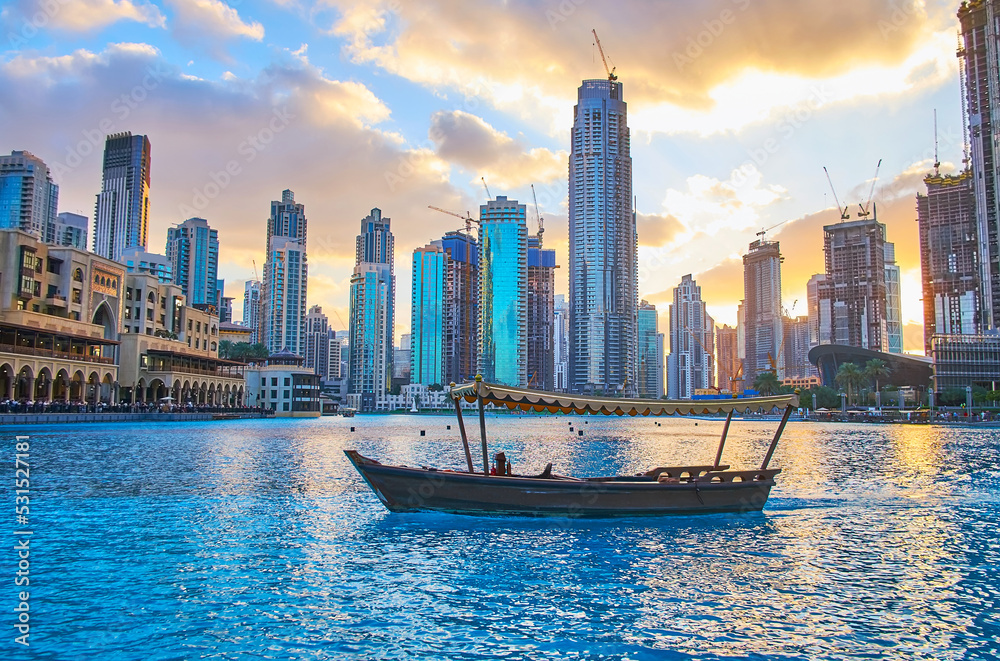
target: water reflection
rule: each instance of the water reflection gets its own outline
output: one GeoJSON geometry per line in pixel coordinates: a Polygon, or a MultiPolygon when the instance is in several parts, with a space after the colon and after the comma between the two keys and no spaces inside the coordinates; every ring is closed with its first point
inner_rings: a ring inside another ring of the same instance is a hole
{"type": "MultiPolygon", "coordinates": [[[[998,540],[1000,433],[973,430],[790,423],[772,463],[783,468],[764,513],[594,521],[387,513],[342,455],[346,447],[390,463],[460,467],[466,462],[453,417],[388,416],[279,422],[29,429],[39,468],[38,529],[46,552],[37,559],[42,580],[36,601],[43,634],[34,652],[56,658],[85,658],[102,648],[108,658],[187,658],[201,656],[280,658],[677,658],[789,658],[834,659],[861,656],[908,659],[997,659],[998,540]],[[114,598],[116,610],[99,606],[114,598]]],[[[495,416],[489,420],[491,450],[507,451],[518,471],[533,472],[551,460],[560,472],[583,475],[639,472],[655,465],[713,461],[723,421],[602,419],[495,416]]],[[[733,421],[723,461],[737,467],[759,465],[777,423],[733,421]]],[[[475,460],[479,464],[478,436],[472,437],[475,460]]]]}

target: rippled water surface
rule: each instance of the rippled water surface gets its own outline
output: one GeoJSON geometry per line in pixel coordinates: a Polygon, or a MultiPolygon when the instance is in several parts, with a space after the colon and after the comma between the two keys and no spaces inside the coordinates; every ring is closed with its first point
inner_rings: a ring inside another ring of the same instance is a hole
{"type": "MultiPolygon", "coordinates": [[[[31,435],[32,494],[31,657],[58,659],[305,658],[416,659],[995,659],[1000,657],[1000,534],[1000,431],[914,426],[891,427],[790,423],[771,465],[784,468],[762,514],[612,520],[493,518],[387,513],[341,452],[349,447],[385,462],[459,467],[465,463],[453,418],[388,416],[146,425],[90,425],[4,429],[11,458],[15,431],[31,435]]],[[[490,420],[491,450],[506,450],[517,472],[539,471],[550,460],[558,473],[578,475],[632,473],[658,465],[712,462],[722,421],[532,417],[503,416],[490,420]],[[582,438],[568,431],[569,421],[586,432],[582,438]]],[[[724,460],[735,468],[759,464],[776,423],[734,422],[724,460]]],[[[4,612],[11,613],[15,593],[11,579],[1,578],[4,612]]],[[[15,649],[12,616],[6,615],[0,649],[15,649]]],[[[3,577],[14,576],[12,551],[0,553],[3,577]]],[[[12,479],[4,496],[13,506],[12,479]]]]}

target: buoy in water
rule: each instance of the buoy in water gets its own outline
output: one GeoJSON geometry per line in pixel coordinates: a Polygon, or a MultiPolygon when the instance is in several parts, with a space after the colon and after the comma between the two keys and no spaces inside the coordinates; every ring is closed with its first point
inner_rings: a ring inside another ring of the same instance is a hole
{"type": "Polygon", "coordinates": [[[420,430],[420,436],[425,436],[425,430],[420,430]]]}
{"type": "Polygon", "coordinates": [[[451,425],[447,425],[446,428],[447,430],[451,430],[451,425]]]}
{"type": "Polygon", "coordinates": [[[353,432],[355,432],[355,427],[351,426],[353,427],[350,427],[350,431],[353,432]]]}
{"type": "Polygon", "coordinates": [[[579,430],[578,433],[579,436],[583,436],[584,434],[583,430],[579,430]]]}

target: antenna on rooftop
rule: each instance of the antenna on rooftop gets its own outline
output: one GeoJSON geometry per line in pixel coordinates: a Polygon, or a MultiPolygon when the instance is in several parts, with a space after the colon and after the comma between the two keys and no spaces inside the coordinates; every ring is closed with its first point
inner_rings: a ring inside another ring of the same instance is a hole
{"type": "Polygon", "coordinates": [[[938,150],[938,141],[937,118],[937,113],[935,108],[933,112],[934,122],[934,162],[935,176],[939,175],[940,164],[938,150]]]}

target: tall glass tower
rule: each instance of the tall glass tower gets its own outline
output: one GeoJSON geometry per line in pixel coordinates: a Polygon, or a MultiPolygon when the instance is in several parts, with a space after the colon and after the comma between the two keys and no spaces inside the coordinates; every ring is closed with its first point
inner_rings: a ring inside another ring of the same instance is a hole
{"type": "Polygon", "coordinates": [[[479,272],[478,244],[471,235],[460,231],[452,231],[445,234],[441,242],[444,250],[448,257],[445,266],[444,345],[445,368],[443,385],[453,382],[462,383],[472,380],[478,370],[479,272]]]}
{"type": "Polygon", "coordinates": [[[445,276],[449,259],[439,240],[428,245],[414,250],[412,262],[412,304],[411,311],[410,384],[443,385],[445,325],[445,276]]]}
{"type": "Polygon", "coordinates": [[[957,14],[961,25],[961,36],[957,54],[960,60],[963,101],[969,141],[978,231],[980,282],[981,323],[983,328],[1000,328],[1000,167],[997,130],[1000,125],[1000,34],[1000,3],[993,0],[977,0],[973,2],[962,2],[957,14]]]}
{"type": "Polygon", "coordinates": [[[218,232],[210,227],[206,219],[199,218],[191,218],[167,230],[166,255],[172,265],[174,283],[183,288],[189,306],[216,306],[218,299],[218,271],[219,249],[218,232]]]}
{"type": "Polygon", "coordinates": [[[578,103],[575,107],[569,170],[569,299],[570,316],[569,388],[573,391],[635,394],[638,362],[637,341],[637,239],[635,218],[632,208],[632,167],[626,104],[623,100],[621,83],[608,80],[585,80],[578,91],[578,103]]]}
{"type": "Polygon", "coordinates": [[[56,243],[54,235],[54,225],[56,224],[59,186],[53,183],[48,166],[40,159],[27,151],[12,151],[9,156],[0,156],[0,229],[19,229],[32,234],[49,243],[56,243]]]}
{"type": "Polygon", "coordinates": [[[350,356],[349,361],[350,393],[360,395],[360,410],[372,410],[385,395],[391,385],[393,370],[394,311],[395,293],[394,264],[394,238],[390,230],[390,218],[383,217],[381,209],[373,208],[370,214],[361,221],[361,230],[356,243],[356,265],[351,280],[350,305],[350,356]]]}
{"type": "Polygon", "coordinates": [[[485,381],[512,386],[525,386],[527,382],[527,233],[525,206],[502,195],[480,207],[480,257],[479,354],[479,370],[485,381]]]}
{"type": "Polygon", "coordinates": [[[128,248],[147,249],[149,205],[151,151],[150,142],[146,136],[126,132],[107,136],[104,152],[102,190],[97,196],[95,209],[93,253],[121,262],[123,251],[128,248]]]}
{"type": "Polygon", "coordinates": [[[267,233],[267,249],[262,292],[262,341],[271,353],[277,353],[284,349],[301,356],[305,353],[305,324],[308,275],[306,252],[306,238],[307,222],[303,204],[295,202],[293,191],[285,189],[282,193],[282,200],[271,202],[271,214],[268,220],[267,233]]]}

